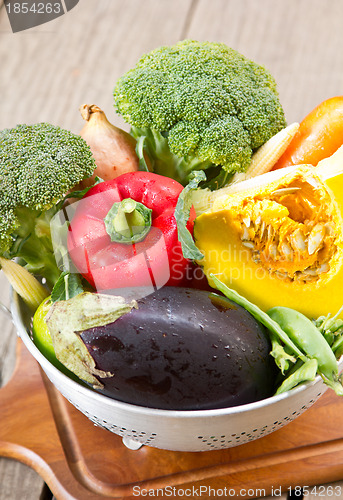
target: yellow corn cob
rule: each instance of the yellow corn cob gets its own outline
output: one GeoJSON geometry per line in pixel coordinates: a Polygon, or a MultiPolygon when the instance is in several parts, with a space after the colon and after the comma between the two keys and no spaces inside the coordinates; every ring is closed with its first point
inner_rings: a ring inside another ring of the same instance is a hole
{"type": "Polygon", "coordinates": [[[235,174],[231,182],[232,183],[239,182],[265,173],[270,171],[287,148],[299,128],[299,123],[295,122],[283,129],[275,135],[264,144],[253,154],[250,165],[246,172],[235,174]]]}
{"type": "Polygon", "coordinates": [[[28,271],[20,265],[13,261],[0,256],[0,267],[4,273],[12,287],[33,311],[35,311],[39,305],[49,294],[49,293],[41,283],[28,271]]]}

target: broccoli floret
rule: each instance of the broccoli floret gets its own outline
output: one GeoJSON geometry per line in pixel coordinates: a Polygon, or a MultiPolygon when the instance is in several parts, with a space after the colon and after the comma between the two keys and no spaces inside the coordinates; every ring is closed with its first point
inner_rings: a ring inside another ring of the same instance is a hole
{"type": "Polygon", "coordinates": [[[89,147],[83,138],[59,127],[46,123],[30,125],[19,125],[14,128],[0,131],[0,255],[9,258],[18,257],[24,260],[27,270],[45,277],[49,284],[53,284],[61,272],[57,267],[53,252],[50,230],[50,220],[59,208],[57,203],[62,200],[67,192],[83,179],[92,175],[96,166],[89,147]]]}
{"type": "Polygon", "coordinates": [[[267,70],[224,44],[186,40],[171,46],[164,46],[154,50],[140,59],[135,67],[118,79],[114,90],[115,108],[132,127],[132,135],[139,140],[144,136],[144,144],[155,172],[171,176],[185,183],[191,170],[219,166],[226,174],[247,170],[253,152],[286,125],[284,112],[280,103],[274,78],[267,70]],[[158,149],[164,151],[164,158],[160,158],[158,149]],[[169,151],[169,159],[165,154],[167,144],[169,151]]]}

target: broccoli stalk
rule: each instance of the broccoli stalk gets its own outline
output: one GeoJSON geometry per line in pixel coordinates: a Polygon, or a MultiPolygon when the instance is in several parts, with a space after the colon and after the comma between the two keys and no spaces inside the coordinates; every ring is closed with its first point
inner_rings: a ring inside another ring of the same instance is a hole
{"type": "Polygon", "coordinates": [[[157,130],[146,127],[142,128],[132,126],[130,131],[132,136],[137,140],[137,147],[136,151],[140,161],[140,169],[148,170],[152,170],[156,173],[172,178],[184,185],[188,182],[190,174],[196,170],[205,170],[213,165],[209,160],[203,161],[194,156],[184,157],[180,157],[171,152],[168,142],[168,138],[157,130]],[[149,165],[146,164],[146,154],[149,159],[149,165]]]}
{"type": "Polygon", "coordinates": [[[50,221],[59,208],[59,204],[46,211],[37,211],[24,207],[19,207],[16,212],[18,228],[12,233],[13,243],[8,251],[4,252],[4,256],[10,259],[19,257],[24,264],[26,269],[33,274],[44,277],[49,288],[52,288],[55,283],[58,279],[61,273],[61,269],[57,266],[51,239],[50,226],[50,221]]]}
{"type": "Polygon", "coordinates": [[[165,46],[154,50],[141,58],[135,67],[118,79],[114,90],[115,108],[132,127],[131,133],[138,141],[138,152],[143,163],[142,152],[144,148],[155,172],[172,177],[186,185],[192,170],[206,170],[206,176],[216,188],[225,184],[233,173],[247,170],[253,153],[257,149],[286,125],[284,113],[278,97],[275,80],[266,69],[223,44],[186,40],[171,46],[165,46]]]}
{"type": "Polygon", "coordinates": [[[92,175],[96,167],[91,151],[84,139],[68,131],[46,123],[30,125],[19,125],[14,128],[0,131],[0,257],[7,259],[16,258],[28,271],[45,279],[51,289],[63,271],[56,264],[50,231],[50,221],[60,208],[66,193],[82,180],[92,175]]]}

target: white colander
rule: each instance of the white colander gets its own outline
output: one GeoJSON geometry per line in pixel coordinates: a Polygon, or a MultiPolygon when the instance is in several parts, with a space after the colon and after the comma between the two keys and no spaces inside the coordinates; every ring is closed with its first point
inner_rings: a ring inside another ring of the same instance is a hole
{"type": "Polygon", "coordinates": [[[22,340],[30,352],[38,362],[50,380],[65,398],[97,425],[121,436],[125,445],[132,449],[137,449],[143,445],[175,451],[206,451],[233,447],[264,436],[278,429],[292,421],[312,405],[325,391],[327,387],[322,382],[319,376],[313,381],[286,393],[260,401],[237,407],[213,410],[179,411],[161,410],[137,406],[117,401],[85,387],[70,379],[51,364],[34,345],[29,334],[29,320],[18,296],[13,293],[11,305],[13,321],[22,340]]]}

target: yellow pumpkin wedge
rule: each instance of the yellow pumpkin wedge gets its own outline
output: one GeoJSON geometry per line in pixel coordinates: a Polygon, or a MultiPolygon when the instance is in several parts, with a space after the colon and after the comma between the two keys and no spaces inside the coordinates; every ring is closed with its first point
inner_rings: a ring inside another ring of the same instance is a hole
{"type": "Polygon", "coordinates": [[[343,147],[316,167],[302,165],[274,171],[220,190],[212,196],[211,208],[196,217],[194,229],[195,243],[205,257],[199,262],[208,278],[212,272],[222,281],[265,310],[277,305],[293,308],[312,318],[337,312],[343,304],[343,147]]]}

